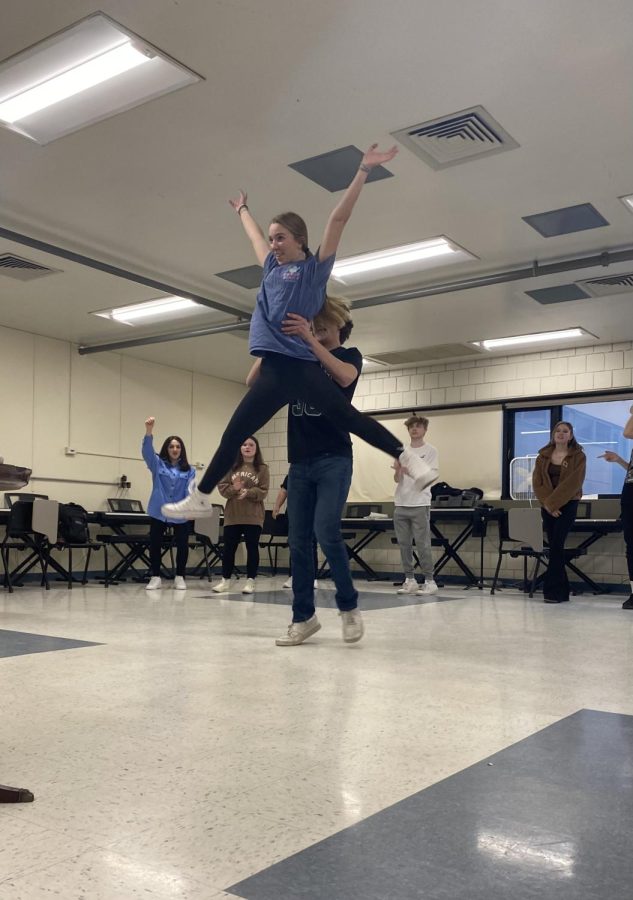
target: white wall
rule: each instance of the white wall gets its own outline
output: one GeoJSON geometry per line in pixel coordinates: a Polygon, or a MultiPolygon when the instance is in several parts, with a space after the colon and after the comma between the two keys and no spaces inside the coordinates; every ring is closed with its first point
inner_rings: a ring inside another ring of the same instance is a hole
{"type": "Polygon", "coordinates": [[[238,384],[140,360],[121,354],[109,353],[80,356],[75,346],[68,343],[0,327],[0,376],[3,386],[0,434],[0,454],[8,462],[33,468],[33,478],[27,490],[47,494],[53,499],[78,502],[89,510],[106,508],[108,496],[129,496],[147,503],[152,481],[139,452],[146,416],[156,415],[155,440],[157,449],[168,434],[178,434],[184,439],[190,461],[207,464],[223,429],[246,389],[238,384]],[[116,483],[124,473],[133,484],[128,491],[117,490],[116,483]],[[76,456],[65,456],[67,445],[76,450],[76,456]]]}

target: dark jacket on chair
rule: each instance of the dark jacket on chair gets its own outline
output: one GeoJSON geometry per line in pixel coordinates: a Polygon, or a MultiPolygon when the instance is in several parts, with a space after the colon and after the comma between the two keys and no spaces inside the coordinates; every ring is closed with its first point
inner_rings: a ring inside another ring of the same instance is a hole
{"type": "Polygon", "coordinates": [[[554,447],[548,444],[540,450],[536,460],[533,475],[533,485],[534,491],[541,505],[546,505],[552,511],[558,510],[573,499],[581,499],[586,467],[586,456],[580,447],[571,448],[561,465],[560,480],[556,488],[553,487],[548,471],[554,447]]]}

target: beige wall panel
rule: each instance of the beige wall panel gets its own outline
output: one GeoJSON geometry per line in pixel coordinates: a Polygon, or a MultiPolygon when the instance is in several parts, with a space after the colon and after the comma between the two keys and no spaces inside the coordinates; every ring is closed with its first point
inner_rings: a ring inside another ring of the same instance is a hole
{"type": "MultiPolygon", "coordinates": [[[[69,444],[69,434],[71,345],[65,342],[35,335],[34,342],[34,437],[33,468],[35,477],[74,478],[77,470],[76,459],[65,455],[65,449],[69,444]]],[[[38,491],[44,492],[38,483],[38,491]]]]}
{"type": "Polygon", "coordinates": [[[0,327],[0,382],[3,386],[0,421],[0,456],[4,456],[6,463],[33,467],[33,371],[34,337],[24,332],[0,327]]]}
{"type": "MultiPolygon", "coordinates": [[[[501,490],[501,460],[502,412],[497,410],[475,410],[444,415],[438,414],[431,418],[427,440],[438,449],[440,461],[439,480],[461,488],[478,487],[483,490],[487,499],[499,498],[501,490]]],[[[393,501],[395,485],[389,457],[353,436],[354,452],[354,475],[349,497],[350,501],[379,502],[393,501]]],[[[401,440],[407,442],[407,432],[402,424],[403,419],[380,419],[383,425],[401,440]]]]}
{"type": "MultiPolygon", "coordinates": [[[[354,466],[353,477],[348,499],[349,501],[376,502],[388,502],[392,500],[395,486],[393,479],[392,459],[387,455],[366,443],[356,436],[352,435],[354,459],[354,466]]],[[[400,420],[380,420],[383,425],[401,440],[403,439],[400,420]]]]}
{"type": "Polygon", "coordinates": [[[140,458],[140,442],[145,431],[144,420],[151,415],[156,417],[155,438],[157,451],[167,435],[176,434],[181,436],[189,452],[191,441],[192,373],[177,369],[123,356],[121,360],[121,456],[140,458]]]}
{"type": "Polygon", "coordinates": [[[70,439],[72,447],[79,453],[95,453],[116,457],[119,453],[120,429],[120,408],[121,386],[120,359],[118,355],[108,353],[80,356],[74,346],[71,351],[71,384],[70,439]]]}

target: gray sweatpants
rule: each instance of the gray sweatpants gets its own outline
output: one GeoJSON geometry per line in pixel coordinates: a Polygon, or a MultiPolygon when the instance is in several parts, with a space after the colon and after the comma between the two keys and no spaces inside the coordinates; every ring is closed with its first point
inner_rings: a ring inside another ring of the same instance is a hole
{"type": "Polygon", "coordinates": [[[405,578],[414,578],[414,566],[413,545],[414,541],[422,572],[426,580],[433,580],[433,565],[431,549],[430,506],[415,507],[395,506],[393,515],[394,529],[400,551],[405,578]]]}

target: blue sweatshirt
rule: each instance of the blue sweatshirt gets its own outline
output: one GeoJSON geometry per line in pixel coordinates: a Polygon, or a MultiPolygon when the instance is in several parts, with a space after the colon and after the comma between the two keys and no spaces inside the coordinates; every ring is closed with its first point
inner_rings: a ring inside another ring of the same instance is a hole
{"type": "Polygon", "coordinates": [[[182,520],[175,520],[164,517],[161,513],[162,504],[178,502],[187,496],[189,484],[195,476],[195,469],[191,468],[185,472],[181,471],[178,464],[172,465],[159,457],[154,450],[152,434],[143,436],[142,449],[142,454],[148,468],[152,474],[153,486],[151,495],[148,504],[148,514],[154,518],[170,524],[182,524],[182,520]]]}
{"type": "Polygon", "coordinates": [[[322,308],[325,300],[326,288],[335,260],[334,253],[323,262],[316,256],[283,265],[278,264],[273,254],[269,253],[264,264],[263,278],[257,297],[256,306],[251,320],[249,346],[252,355],[261,357],[268,353],[277,353],[315,362],[315,357],[308,345],[300,336],[282,334],[281,324],[290,312],[296,313],[311,321],[322,308]]]}

